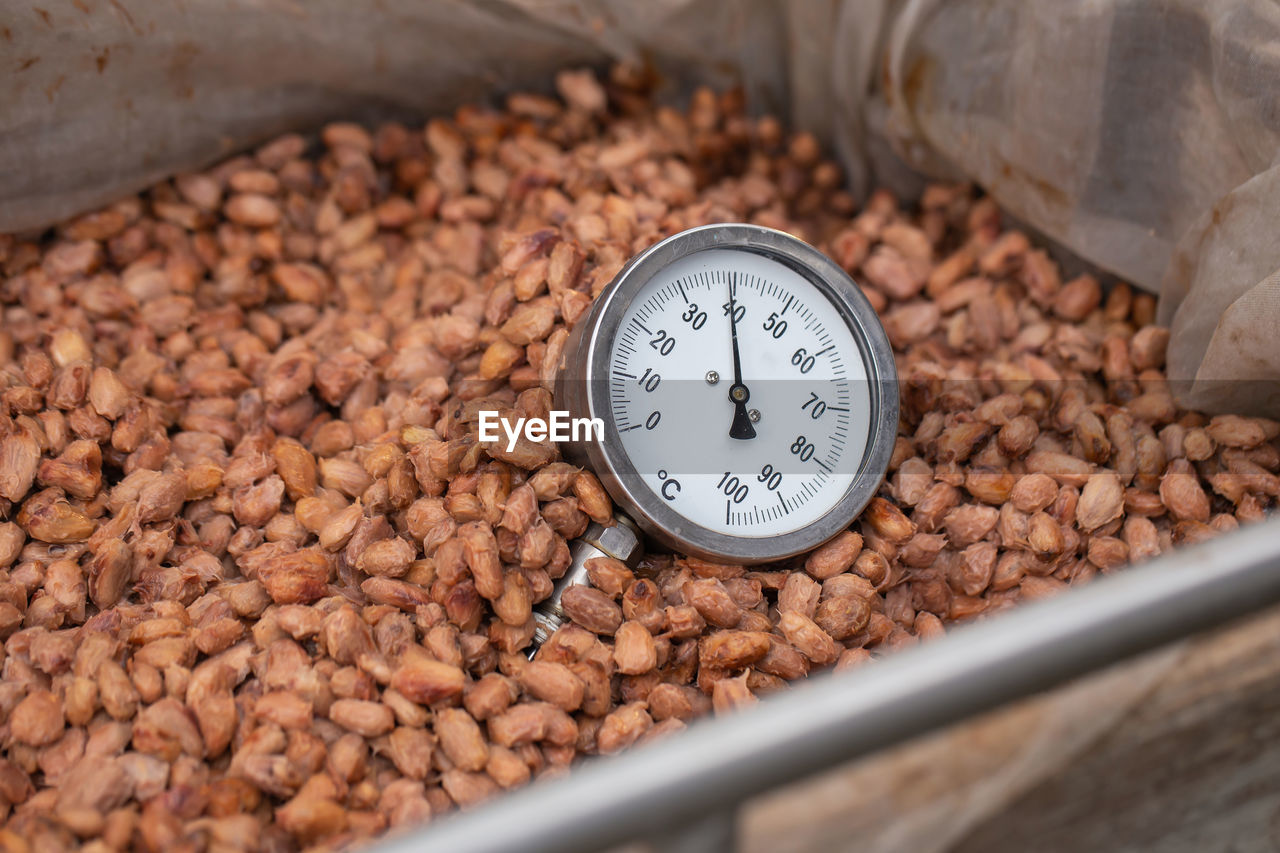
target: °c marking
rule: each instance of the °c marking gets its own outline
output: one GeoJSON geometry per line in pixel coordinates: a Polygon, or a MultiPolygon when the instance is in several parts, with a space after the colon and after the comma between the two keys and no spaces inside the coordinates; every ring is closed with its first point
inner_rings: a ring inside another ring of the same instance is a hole
{"type": "Polygon", "coordinates": [[[660,492],[663,498],[669,501],[673,501],[677,498],[675,494],[669,493],[668,489],[674,489],[675,493],[681,492],[681,485],[677,479],[669,477],[667,470],[658,470],[657,475],[663,482],[660,488],[660,492]]]}

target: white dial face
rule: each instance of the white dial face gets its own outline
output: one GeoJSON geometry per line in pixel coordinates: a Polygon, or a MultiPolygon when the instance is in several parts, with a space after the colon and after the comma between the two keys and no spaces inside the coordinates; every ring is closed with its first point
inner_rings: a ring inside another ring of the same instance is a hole
{"type": "Polygon", "coordinates": [[[610,350],[609,404],[624,452],[658,501],[689,521],[715,532],[745,538],[768,538],[801,529],[821,518],[841,500],[858,471],[868,444],[871,400],[866,367],[845,316],[805,276],[766,256],[746,250],[708,248],[666,266],[641,288],[626,310],[610,350]]]}

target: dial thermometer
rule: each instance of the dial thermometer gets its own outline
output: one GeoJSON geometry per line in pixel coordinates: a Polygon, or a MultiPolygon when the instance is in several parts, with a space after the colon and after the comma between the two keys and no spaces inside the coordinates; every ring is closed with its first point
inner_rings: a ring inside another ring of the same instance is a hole
{"type": "Polygon", "coordinates": [[[538,616],[540,641],[560,623],[559,593],[572,584],[585,581],[584,560],[602,552],[633,563],[642,551],[632,525],[677,552],[722,562],[759,565],[812,550],[848,527],[874,495],[887,470],[897,431],[899,404],[893,352],[872,307],[846,272],[815,248],[780,231],[748,224],[721,224],[690,229],[659,242],[630,261],[599,297],[569,337],[555,387],[555,401],[573,417],[599,418],[604,428],[599,440],[563,444],[566,457],[594,471],[613,499],[623,523],[610,529],[593,524],[575,550],[575,560],[538,616]]]}

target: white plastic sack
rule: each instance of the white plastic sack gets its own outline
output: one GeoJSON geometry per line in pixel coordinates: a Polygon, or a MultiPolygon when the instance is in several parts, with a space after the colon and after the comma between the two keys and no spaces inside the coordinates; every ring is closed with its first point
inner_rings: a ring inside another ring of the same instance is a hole
{"type": "Polygon", "coordinates": [[[1202,409],[1280,416],[1280,244],[1273,235],[1280,203],[1280,5],[1270,0],[912,0],[895,21],[885,60],[886,131],[909,164],[923,172],[966,175],[985,187],[1006,209],[1091,262],[1161,296],[1159,319],[1173,329],[1167,364],[1174,388],[1183,403],[1202,409]]]}
{"type": "Polygon", "coordinates": [[[1280,248],[1268,233],[1280,206],[1274,169],[1280,167],[1280,8],[1274,0],[507,0],[384,0],[376,5],[335,0],[245,0],[174,4],[157,0],[50,0],[39,5],[12,3],[0,7],[0,49],[11,71],[0,95],[0,232],[43,226],[291,129],[308,129],[334,118],[418,117],[518,88],[546,89],[556,68],[626,59],[651,62],[673,98],[699,84],[742,85],[754,109],[781,114],[831,143],[846,165],[855,194],[884,183],[906,194],[918,186],[918,173],[974,179],[1011,213],[1098,266],[1161,295],[1161,318],[1173,328],[1168,365],[1183,402],[1202,408],[1280,415],[1280,248]]]}
{"type": "Polygon", "coordinates": [[[832,5],[811,0],[787,4],[772,0],[588,0],[383,0],[375,4],[337,0],[228,0],[176,4],[160,0],[48,0],[0,4],[0,49],[9,84],[0,88],[0,233],[43,226],[131,193],[184,169],[197,168],[290,130],[314,129],[333,119],[419,118],[515,90],[550,90],[555,70],[630,57],[653,63],[673,98],[702,83],[725,88],[741,83],[757,109],[783,113],[789,103],[812,105],[792,117],[807,126],[829,121],[830,39],[817,58],[789,50],[789,42],[811,40],[807,33],[827,31],[832,5]],[[802,79],[789,89],[793,63],[802,79]]]}

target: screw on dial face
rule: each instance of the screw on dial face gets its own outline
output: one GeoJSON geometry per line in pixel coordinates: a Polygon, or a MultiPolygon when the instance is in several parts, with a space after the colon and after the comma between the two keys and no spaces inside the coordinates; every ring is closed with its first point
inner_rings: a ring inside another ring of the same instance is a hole
{"type": "Polygon", "coordinates": [[[774,537],[811,525],[841,501],[862,464],[871,430],[869,376],[849,321],[819,288],[794,269],[760,253],[713,248],[691,254],[664,267],[639,288],[625,310],[609,353],[609,408],[623,451],[654,498],[687,520],[712,531],[744,538],[774,537]],[[726,395],[712,381],[732,374],[727,397],[733,411],[725,411],[726,395]],[[728,321],[709,322],[716,310],[728,321]],[[721,418],[732,414],[727,435],[721,418]]]}

